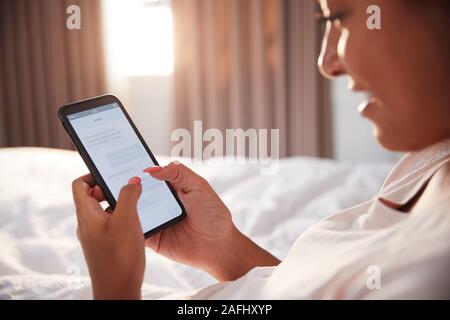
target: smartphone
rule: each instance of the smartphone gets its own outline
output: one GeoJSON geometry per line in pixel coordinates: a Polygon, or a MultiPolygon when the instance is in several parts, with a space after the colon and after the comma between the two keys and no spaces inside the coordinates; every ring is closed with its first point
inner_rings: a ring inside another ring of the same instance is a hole
{"type": "Polygon", "coordinates": [[[144,234],[146,238],[159,231],[180,221],[186,216],[185,209],[171,185],[167,182],[157,180],[142,171],[146,168],[159,165],[157,161],[129,116],[119,99],[112,95],[105,95],[77,102],[61,107],[58,112],[58,116],[64,128],[98,184],[102,189],[106,199],[112,209],[114,209],[121,188],[128,183],[129,179],[136,176],[142,178],[142,193],[137,206],[138,214],[144,234]]]}

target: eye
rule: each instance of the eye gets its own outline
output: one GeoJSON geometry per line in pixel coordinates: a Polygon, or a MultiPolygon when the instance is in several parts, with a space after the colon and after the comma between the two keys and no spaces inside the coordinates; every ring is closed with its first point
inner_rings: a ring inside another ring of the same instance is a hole
{"type": "Polygon", "coordinates": [[[334,14],[326,16],[325,15],[321,13],[317,13],[316,15],[316,19],[320,21],[322,23],[326,23],[330,22],[334,24],[335,27],[340,27],[344,18],[345,18],[345,15],[341,13],[334,14]]]}
{"type": "Polygon", "coordinates": [[[333,22],[337,20],[339,20],[343,17],[339,14],[326,16],[321,13],[317,13],[316,15],[316,19],[320,21],[325,23],[329,21],[333,22]]]}

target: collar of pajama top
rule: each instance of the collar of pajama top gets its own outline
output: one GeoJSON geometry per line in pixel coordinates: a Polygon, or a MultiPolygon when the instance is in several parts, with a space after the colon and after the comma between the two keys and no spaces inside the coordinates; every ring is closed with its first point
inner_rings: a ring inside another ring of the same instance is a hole
{"type": "Polygon", "coordinates": [[[260,267],[254,269],[236,281],[221,283],[198,290],[184,298],[201,299],[394,299],[450,298],[450,195],[427,210],[410,214],[398,211],[384,204],[380,199],[384,199],[400,206],[411,200],[438,170],[450,160],[450,139],[417,152],[410,153],[404,156],[389,174],[379,193],[370,200],[324,219],[303,233],[295,242],[285,260],[278,267],[260,267]]]}

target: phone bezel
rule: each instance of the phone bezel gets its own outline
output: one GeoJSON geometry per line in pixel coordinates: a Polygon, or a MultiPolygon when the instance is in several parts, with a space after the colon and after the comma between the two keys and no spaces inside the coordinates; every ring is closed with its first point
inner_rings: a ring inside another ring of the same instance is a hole
{"type": "MultiPolygon", "coordinates": [[[[116,103],[118,104],[137,136],[155,165],[159,166],[159,165],[156,159],[135,125],[124,107],[118,98],[114,95],[108,94],[80,101],[65,105],[59,108],[58,113],[58,117],[69,137],[85,163],[97,183],[103,190],[106,200],[112,209],[114,209],[116,204],[116,200],[107,186],[103,178],[72,126],[67,116],[71,114],[88,110],[105,105],[116,103]]],[[[147,238],[163,229],[173,225],[179,222],[185,218],[186,214],[185,208],[170,183],[165,181],[169,189],[179,205],[181,209],[181,214],[178,216],[153,229],[146,232],[144,230],[144,237],[147,238]]]]}

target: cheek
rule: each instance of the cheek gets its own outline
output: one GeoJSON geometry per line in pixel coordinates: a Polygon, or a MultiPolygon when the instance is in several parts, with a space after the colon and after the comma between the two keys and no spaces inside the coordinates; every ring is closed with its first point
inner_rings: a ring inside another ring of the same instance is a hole
{"type": "Polygon", "coordinates": [[[338,43],[338,54],[345,67],[347,73],[358,86],[366,89],[373,90],[373,79],[376,74],[375,70],[372,70],[371,66],[374,57],[371,56],[371,52],[370,43],[364,33],[356,32],[344,28],[341,33],[341,36],[338,43]]]}

